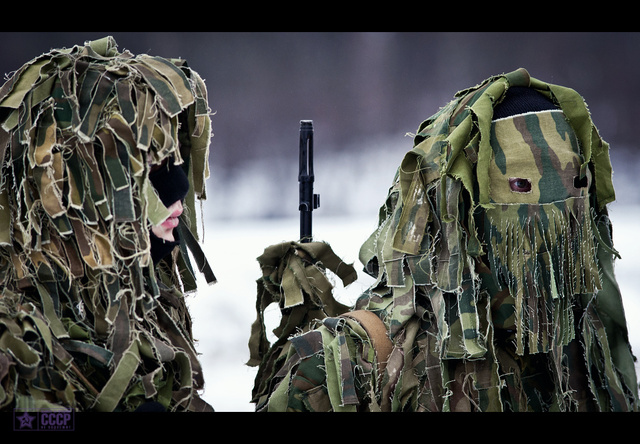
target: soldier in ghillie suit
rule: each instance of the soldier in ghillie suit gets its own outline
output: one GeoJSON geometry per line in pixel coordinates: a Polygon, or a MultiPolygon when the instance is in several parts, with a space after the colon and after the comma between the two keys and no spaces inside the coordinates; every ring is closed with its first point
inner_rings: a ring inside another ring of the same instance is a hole
{"type": "Polygon", "coordinates": [[[276,343],[268,344],[259,318],[253,328],[251,365],[259,365],[253,396],[257,411],[630,411],[638,408],[637,382],[621,298],[613,272],[614,251],[606,205],[614,200],[608,144],[600,138],[582,98],[573,90],[533,79],[523,68],[458,93],[454,100],[420,125],[411,151],[405,155],[381,212],[378,227],[359,252],[366,271],[377,280],[349,309],[332,302],[331,289],[313,285],[321,281],[312,275],[326,272],[322,258],[309,254],[307,243],[268,248],[259,260],[264,274],[259,281],[259,316],[269,302],[279,302],[283,316],[276,343]]]}
{"type": "Polygon", "coordinates": [[[215,280],[197,243],[195,199],[204,199],[210,140],[210,121],[205,82],[182,61],[118,51],[115,41],[109,37],[69,49],[54,50],[23,65],[0,89],[0,156],[2,160],[0,199],[0,410],[71,409],[78,411],[132,411],[153,405],[167,411],[211,411],[211,407],[198,396],[204,380],[194,345],[184,293],[197,289],[187,250],[191,250],[210,281],[215,280]]]}

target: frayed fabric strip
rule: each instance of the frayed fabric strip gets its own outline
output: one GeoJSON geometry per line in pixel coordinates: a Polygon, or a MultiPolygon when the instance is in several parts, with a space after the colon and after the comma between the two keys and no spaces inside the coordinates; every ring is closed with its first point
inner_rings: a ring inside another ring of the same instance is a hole
{"type": "Polygon", "coordinates": [[[524,354],[526,341],[529,353],[546,352],[552,347],[565,345],[573,339],[572,296],[579,294],[594,294],[601,288],[593,232],[591,213],[586,198],[572,198],[562,202],[533,205],[501,205],[494,209],[486,211],[486,229],[490,263],[497,283],[506,287],[514,299],[515,321],[517,332],[517,353],[524,354]]]}

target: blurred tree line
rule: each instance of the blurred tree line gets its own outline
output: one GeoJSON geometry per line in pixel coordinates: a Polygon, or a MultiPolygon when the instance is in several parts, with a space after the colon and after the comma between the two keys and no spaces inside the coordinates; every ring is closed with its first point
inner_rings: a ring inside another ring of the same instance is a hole
{"type": "Polygon", "coordinates": [[[476,84],[492,75],[524,67],[536,78],[574,88],[584,96],[602,136],[617,150],[637,151],[635,129],[640,86],[637,80],[640,76],[640,33],[536,33],[498,33],[330,32],[224,32],[5,32],[0,37],[0,69],[4,75],[51,48],[68,47],[108,35],[114,35],[120,50],[184,59],[204,78],[208,87],[214,127],[213,161],[220,166],[232,168],[245,160],[294,155],[297,149],[297,133],[300,119],[313,119],[316,130],[316,142],[327,150],[366,149],[367,141],[380,136],[402,136],[417,129],[419,123],[451,99],[456,91],[476,84]]]}

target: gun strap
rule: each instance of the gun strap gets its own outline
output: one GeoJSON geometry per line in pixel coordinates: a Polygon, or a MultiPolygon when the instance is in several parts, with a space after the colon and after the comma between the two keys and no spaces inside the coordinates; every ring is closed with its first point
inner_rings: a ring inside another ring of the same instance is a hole
{"type": "Polygon", "coordinates": [[[343,314],[340,316],[350,318],[356,320],[365,330],[371,339],[375,352],[378,363],[380,379],[381,379],[393,347],[393,343],[389,338],[387,334],[387,328],[383,321],[373,312],[366,310],[354,310],[343,314]]]}

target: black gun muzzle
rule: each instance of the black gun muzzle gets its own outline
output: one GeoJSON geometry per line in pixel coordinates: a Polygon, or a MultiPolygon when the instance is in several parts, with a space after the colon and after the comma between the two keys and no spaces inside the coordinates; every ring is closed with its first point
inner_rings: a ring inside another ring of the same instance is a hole
{"type": "Polygon", "coordinates": [[[312,239],[312,211],[320,206],[319,195],[313,193],[314,174],[313,167],[313,122],[310,120],[300,120],[300,127],[299,164],[299,200],[300,222],[300,242],[310,242],[312,239]]]}

